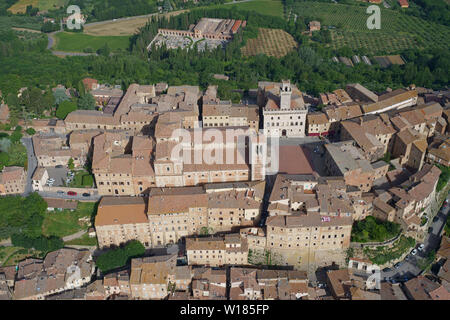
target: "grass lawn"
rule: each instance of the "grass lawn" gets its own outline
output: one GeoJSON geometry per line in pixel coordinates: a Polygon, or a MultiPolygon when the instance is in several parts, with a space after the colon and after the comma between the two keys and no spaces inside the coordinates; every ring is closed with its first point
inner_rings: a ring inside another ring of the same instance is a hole
{"type": "Polygon", "coordinates": [[[61,237],[67,236],[82,230],[86,230],[90,226],[90,222],[87,224],[80,223],[77,219],[84,217],[90,217],[93,215],[95,208],[95,203],[91,202],[79,202],[78,205],[77,210],[73,211],[68,210],[48,212],[46,213],[42,227],[43,233],[44,235],[48,236],[52,235],[56,236],[61,237]]]}
{"type": "Polygon", "coordinates": [[[282,1],[272,0],[257,0],[253,1],[235,4],[212,6],[213,7],[219,7],[228,8],[236,7],[239,9],[258,12],[258,13],[266,15],[270,15],[274,16],[283,17],[283,5],[282,1]]]}
{"type": "Polygon", "coordinates": [[[98,245],[96,237],[90,238],[88,234],[88,232],[81,237],[77,239],[72,240],[64,243],[67,245],[75,245],[92,246],[96,246],[98,245]]]}
{"type": "Polygon", "coordinates": [[[86,187],[92,187],[93,185],[94,180],[93,176],[86,171],[84,170],[80,170],[82,171],[77,171],[75,172],[75,176],[73,180],[69,185],[69,187],[79,188],[86,187]]]}
{"type": "Polygon", "coordinates": [[[109,47],[112,51],[120,49],[124,50],[128,48],[129,44],[129,36],[93,36],[81,33],[60,32],[55,35],[56,40],[56,44],[54,50],[58,51],[75,52],[83,52],[84,49],[89,48],[93,49],[95,51],[101,48],[107,43],[109,47]]]}

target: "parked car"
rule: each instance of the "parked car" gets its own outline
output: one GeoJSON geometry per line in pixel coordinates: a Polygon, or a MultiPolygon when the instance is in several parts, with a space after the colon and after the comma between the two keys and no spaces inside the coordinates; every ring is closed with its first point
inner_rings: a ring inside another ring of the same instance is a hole
{"type": "Polygon", "coordinates": [[[388,268],[385,268],[381,271],[386,272],[390,272],[391,270],[391,269],[387,267],[388,268]]]}
{"type": "Polygon", "coordinates": [[[92,195],[89,193],[83,193],[82,196],[85,197],[89,197],[92,195]]]}
{"type": "Polygon", "coordinates": [[[436,222],[439,218],[437,215],[433,218],[433,222],[436,222]]]}
{"type": "Polygon", "coordinates": [[[76,196],[77,194],[77,193],[73,191],[69,191],[68,190],[67,195],[72,196],[76,196]]]}
{"type": "Polygon", "coordinates": [[[417,250],[415,249],[414,248],[411,252],[411,256],[412,254],[413,256],[417,254],[417,250]]]}
{"type": "Polygon", "coordinates": [[[398,269],[402,264],[402,262],[399,262],[395,264],[394,267],[394,268],[398,269]]]}
{"type": "Polygon", "coordinates": [[[421,251],[425,248],[425,244],[421,243],[423,244],[421,244],[418,246],[418,250],[421,251]]]}
{"type": "Polygon", "coordinates": [[[57,165],[57,166],[54,167],[56,168],[63,168],[65,166],[61,165],[57,165]]]}
{"type": "Polygon", "coordinates": [[[64,191],[60,190],[59,191],[58,189],[57,194],[64,194],[64,191]]]}

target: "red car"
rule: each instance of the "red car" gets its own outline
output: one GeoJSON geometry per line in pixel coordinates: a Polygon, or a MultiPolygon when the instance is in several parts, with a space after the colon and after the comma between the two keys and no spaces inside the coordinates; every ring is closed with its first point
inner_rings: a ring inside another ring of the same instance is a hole
{"type": "Polygon", "coordinates": [[[76,192],[70,191],[66,193],[68,194],[67,195],[71,196],[75,196],[78,194],[76,192]]]}

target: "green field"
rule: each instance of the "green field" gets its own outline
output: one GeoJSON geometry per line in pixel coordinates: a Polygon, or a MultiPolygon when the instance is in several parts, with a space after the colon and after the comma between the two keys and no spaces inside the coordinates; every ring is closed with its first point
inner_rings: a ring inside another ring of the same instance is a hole
{"type": "Polygon", "coordinates": [[[88,232],[81,237],[77,239],[72,240],[64,243],[67,245],[72,245],[91,246],[96,246],[98,245],[96,236],[95,238],[94,236],[93,238],[89,237],[88,232]]]}
{"type": "Polygon", "coordinates": [[[281,1],[271,0],[257,0],[253,1],[234,4],[226,5],[212,6],[217,7],[229,8],[236,7],[243,10],[254,11],[266,15],[270,15],[274,16],[283,17],[283,5],[281,1]]]}
{"type": "Polygon", "coordinates": [[[38,3],[38,7],[40,11],[54,9],[65,6],[68,2],[68,0],[39,0],[38,3]]]}
{"type": "Polygon", "coordinates": [[[49,236],[53,235],[55,236],[62,237],[67,236],[87,228],[91,225],[90,224],[86,225],[79,223],[78,219],[84,217],[90,217],[93,215],[95,208],[95,203],[91,202],[79,202],[78,205],[77,210],[73,211],[68,210],[58,211],[50,211],[46,213],[42,227],[43,233],[44,235],[49,236]]]}
{"type": "Polygon", "coordinates": [[[13,27],[21,28],[25,28],[40,31],[41,27],[42,19],[38,17],[16,16],[0,16],[0,30],[4,31],[13,27]]]}
{"type": "Polygon", "coordinates": [[[10,12],[15,14],[19,13],[23,13],[25,12],[28,5],[32,5],[33,7],[37,8],[41,11],[49,10],[51,9],[55,9],[64,6],[68,3],[68,0],[20,0],[17,2],[8,9],[10,12]]]}
{"type": "Polygon", "coordinates": [[[103,47],[107,43],[109,47],[112,51],[120,49],[124,50],[128,48],[129,44],[129,37],[125,36],[94,36],[78,33],[60,32],[55,35],[56,40],[56,44],[52,49],[57,51],[76,52],[83,52],[84,49],[89,48],[93,49],[95,51],[103,47]]]}
{"type": "Polygon", "coordinates": [[[445,26],[429,22],[416,17],[404,14],[387,9],[381,9],[381,29],[377,30],[370,30],[367,28],[366,21],[369,16],[366,12],[366,7],[360,6],[324,3],[310,2],[296,2],[292,8],[292,12],[297,14],[301,17],[305,17],[313,19],[319,19],[323,26],[332,26],[331,32],[333,40],[331,46],[336,49],[347,46],[353,49],[366,49],[368,53],[372,54],[379,53],[393,53],[408,48],[427,48],[434,47],[450,49],[450,28],[445,26]]]}

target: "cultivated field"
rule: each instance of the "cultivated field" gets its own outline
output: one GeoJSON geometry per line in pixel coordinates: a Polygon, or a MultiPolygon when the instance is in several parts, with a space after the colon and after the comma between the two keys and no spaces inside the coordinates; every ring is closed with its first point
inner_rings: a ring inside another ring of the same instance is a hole
{"type": "Polygon", "coordinates": [[[25,12],[28,5],[32,5],[33,7],[38,8],[42,11],[56,8],[64,6],[69,1],[67,0],[20,0],[8,9],[11,12],[15,14],[18,13],[23,13],[25,12]]]}
{"type": "Polygon", "coordinates": [[[277,29],[259,28],[258,37],[255,39],[248,39],[246,45],[242,49],[242,53],[247,56],[251,56],[261,54],[265,54],[269,56],[273,56],[278,58],[284,56],[293,49],[297,47],[297,43],[292,36],[283,30],[277,29]]]}
{"type": "Polygon", "coordinates": [[[370,54],[395,52],[407,48],[413,48],[417,47],[421,48],[430,47],[450,48],[450,28],[445,26],[426,21],[416,17],[404,14],[387,9],[381,9],[381,30],[370,30],[367,28],[366,21],[369,16],[366,12],[366,7],[360,6],[336,4],[312,2],[296,2],[292,11],[302,17],[309,17],[315,19],[322,19],[322,26],[332,26],[332,36],[333,40],[332,47],[337,48],[347,46],[353,49],[365,48],[370,54]]]}
{"type": "MultiPolygon", "coordinates": [[[[148,21],[150,17],[146,16],[147,17],[131,17],[123,19],[117,19],[117,21],[111,21],[104,23],[97,23],[90,25],[84,26],[84,33],[89,35],[98,36],[129,36],[135,34],[139,28],[143,27],[148,21]]],[[[166,17],[177,15],[188,10],[179,10],[181,11],[176,11],[165,14],[166,17]]]]}
{"type": "Polygon", "coordinates": [[[55,35],[56,40],[56,44],[52,50],[58,51],[73,52],[83,52],[84,49],[89,48],[93,49],[95,51],[102,47],[107,43],[111,50],[124,49],[128,48],[129,44],[129,37],[125,36],[105,36],[99,37],[78,33],[60,32],[55,35]]]}
{"type": "Polygon", "coordinates": [[[283,5],[281,0],[256,0],[254,1],[244,2],[236,4],[232,3],[224,5],[216,6],[221,7],[227,8],[236,7],[243,10],[254,11],[266,15],[270,15],[274,16],[283,17],[283,5]]]}
{"type": "Polygon", "coordinates": [[[32,5],[34,7],[38,7],[38,4],[39,0],[20,0],[9,8],[8,11],[9,11],[15,14],[20,13],[24,13],[26,12],[26,8],[28,5],[32,5]]]}
{"type": "Polygon", "coordinates": [[[46,10],[53,9],[65,6],[68,2],[68,0],[39,0],[39,2],[38,6],[40,10],[46,10]]]}

